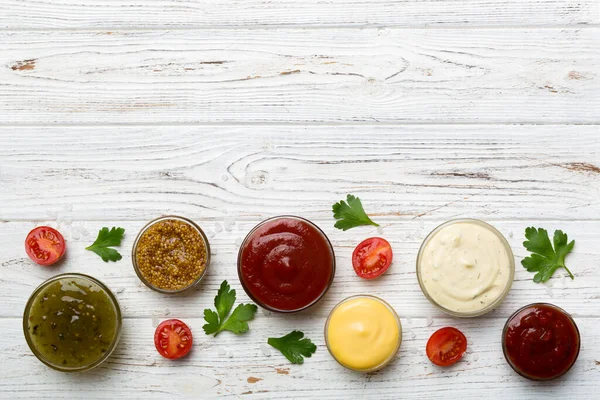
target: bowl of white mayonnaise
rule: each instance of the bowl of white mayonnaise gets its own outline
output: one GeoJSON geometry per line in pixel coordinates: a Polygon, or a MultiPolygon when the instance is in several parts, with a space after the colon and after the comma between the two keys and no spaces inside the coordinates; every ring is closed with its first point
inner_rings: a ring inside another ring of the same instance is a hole
{"type": "Polygon", "coordinates": [[[430,302],[446,313],[459,317],[476,317],[487,313],[500,304],[510,290],[514,277],[515,268],[514,257],[509,243],[497,229],[483,221],[475,219],[456,219],[445,222],[434,229],[424,240],[419,250],[416,265],[417,277],[422,290],[430,302]]]}

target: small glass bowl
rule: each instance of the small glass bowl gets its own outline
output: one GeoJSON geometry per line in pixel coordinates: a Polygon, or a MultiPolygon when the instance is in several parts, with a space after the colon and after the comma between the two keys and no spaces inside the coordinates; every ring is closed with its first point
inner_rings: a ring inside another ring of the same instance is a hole
{"type": "Polygon", "coordinates": [[[511,288],[514,278],[515,269],[514,256],[511,248],[508,242],[502,234],[493,226],[481,220],[466,218],[455,219],[444,222],[431,231],[423,241],[418,252],[416,263],[416,271],[419,284],[423,293],[430,302],[432,304],[444,312],[455,317],[466,318],[470,318],[483,315],[491,311],[501,303],[507,295],[511,288]],[[460,312],[446,308],[434,300],[428,291],[422,279],[421,270],[421,261],[425,247],[434,236],[437,233],[444,228],[455,223],[471,223],[480,225],[488,229],[496,235],[504,246],[509,260],[509,279],[501,295],[482,309],[471,312],[460,312]]]}
{"type": "Polygon", "coordinates": [[[364,295],[354,295],[346,298],[338,303],[331,311],[326,321],[324,329],[324,335],[327,348],[331,356],[342,366],[353,371],[366,373],[379,370],[390,364],[394,359],[399,351],[402,340],[402,327],[401,322],[397,314],[391,305],[382,299],[372,295],[362,294],[364,295]],[[398,342],[395,348],[385,360],[379,364],[370,368],[364,369],[357,369],[349,367],[338,360],[331,349],[328,334],[328,330],[330,321],[337,308],[347,302],[359,298],[364,298],[376,300],[387,308],[393,315],[397,323],[399,331],[399,335],[398,342]]]}
{"type": "Polygon", "coordinates": [[[319,301],[327,293],[333,282],[336,270],[336,263],[334,250],[332,245],[325,233],[314,223],[304,218],[291,215],[281,215],[264,220],[255,226],[246,236],[239,249],[237,264],[238,278],[244,290],[250,299],[262,308],[272,312],[283,313],[296,313],[308,309],[319,301]],[[245,283],[242,274],[242,264],[241,260],[243,251],[249,241],[257,230],[265,224],[279,219],[295,219],[307,223],[323,236],[329,248],[332,261],[332,271],[330,279],[322,293],[310,303],[298,309],[286,310],[273,307],[259,300],[254,296],[245,283]]]}
{"type": "Polygon", "coordinates": [[[575,363],[579,355],[581,343],[579,330],[574,320],[571,315],[561,308],[555,305],[548,303],[533,303],[520,308],[514,312],[507,320],[502,332],[502,347],[504,356],[507,362],[516,373],[527,379],[534,381],[545,381],[557,379],[567,373],[575,363]],[[528,374],[513,363],[508,355],[508,351],[506,345],[506,335],[511,321],[523,311],[529,308],[535,307],[537,306],[543,306],[554,309],[557,312],[567,317],[574,329],[577,339],[577,349],[575,355],[571,364],[560,373],[556,375],[547,377],[538,377],[528,374]]]}
{"type": "Polygon", "coordinates": [[[196,223],[189,219],[184,217],[172,215],[167,215],[155,219],[146,224],[139,232],[134,242],[132,249],[132,263],[135,271],[140,280],[149,288],[160,293],[167,294],[178,294],[186,292],[198,285],[206,273],[209,267],[211,259],[211,252],[209,242],[207,237],[203,231],[196,223]],[[152,284],[148,281],[140,270],[137,261],[137,247],[142,236],[149,228],[155,224],[167,220],[177,220],[185,223],[189,225],[197,231],[203,241],[206,251],[206,261],[204,269],[200,275],[195,279],[193,283],[183,288],[175,290],[171,290],[163,289],[152,284]]]}
{"type": "Polygon", "coordinates": [[[116,348],[119,341],[122,327],[122,316],[119,304],[115,296],[108,287],[98,280],[88,275],[77,273],[65,273],[53,277],[47,280],[37,287],[31,295],[26,305],[23,317],[23,328],[26,341],[33,354],[43,363],[53,369],[63,372],[82,372],[90,370],[100,365],[109,358],[116,348]],[[53,363],[49,360],[39,351],[34,342],[29,331],[29,320],[32,307],[39,294],[51,284],[57,281],[70,278],[74,278],[80,280],[87,281],[99,287],[108,297],[114,310],[114,316],[116,323],[116,332],[113,341],[103,354],[96,360],[87,364],[75,367],[66,367],[62,365],[53,363]]]}

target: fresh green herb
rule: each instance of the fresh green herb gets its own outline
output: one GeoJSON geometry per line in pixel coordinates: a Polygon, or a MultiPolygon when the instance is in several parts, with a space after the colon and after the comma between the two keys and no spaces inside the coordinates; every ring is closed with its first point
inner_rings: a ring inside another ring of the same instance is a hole
{"type": "Polygon", "coordinates": [[[236,300],[236,291],[231,288],[226,280],[222,282],[214,301],[217,312],[210,309],[204,309],[204,319],[208,323],[202,326],[207,335],[213,334],[215,336],[222,331],[230,331],[237,335],[248,331],[249,327],[247,321],[252,320],[257,310],[257,306],[253,304],[240,304],[236,307],[228,318],[227,318],[236,300]]]}
{"type": "Polygon", "coordinates": [[[301,364],[305,361],[303,357],[310,357],[316,351],[317,347],[308,338],[302,339],[304,337],[304,333],[300,331],[295,330],[290,333],[280,338],[268,338],[268,344],[280,351],[292,364],[301,364]]]}
{"type": "Polygon", "coordinates": [[[334,226],[345,231],[354,227],[365,225],[369,225],[380,226],[371,220],[364,211],[362,204],[359,198],[352,195],[348,194],[346,199],[347,203],[343,200],[333,205],[332,209],[334,217],[337,221],[334,226]]]}
{"type": "Polygon", "coordinates": [[[530,272],[537,272],[533,279],[536,283],[548,281],[556,270],[561,267],[567,271],[571,279],[575,279],[573,275],[565,265],[565,258],[567,254],[571,252],[575,244],[574,240],[569,243],[567,235],[560,230],[555,230],[553,240],[554,244],[553,248],[546,230],[541,228],[528,227],[525,231],[525,237],[529,240],[522,243],[528,251],[534,253],[522,260],[521,264],[530,272]]]}
{"type": "Polygon", "coordinates": [[[114,246],[120,246],[125,230],[124,228],[119,228],[113,227],[110,231],[107,227],[103,227],[99,232],[96,241],[85,249],[94,252],[100,256],[104,262],[112,261],[115,262],[122,258],[121,254],[116,250],[109,247],[114,246]]]}

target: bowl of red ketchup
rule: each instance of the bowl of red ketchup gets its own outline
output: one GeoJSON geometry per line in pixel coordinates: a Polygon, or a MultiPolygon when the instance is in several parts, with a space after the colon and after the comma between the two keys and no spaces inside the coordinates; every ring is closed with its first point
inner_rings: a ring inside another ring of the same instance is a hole
{"type": "Polygon", "coordinates": [[[261,307],[274,312],[291,313],[303,310],[317,303],[325,294],[331,285],[335,274],[335,257],[333,247],[324,232],[309,220],[295,216],[279,216],[262,221],[248,233],[240,248],[238,256],[238,273],[241,284],[248,296],[261,307]]]}
{"type": "Polygon", "coordinates": [[[552,380],[564,375],[574,364],[578,356],[580,348],[580,336],[579,331],[572,317],[560,307],[546,303],[534,303],[517,310],[507,321],[503,331],[503,349],[505,357],[510,366],[520,375],[531,380],[552,380]]]}

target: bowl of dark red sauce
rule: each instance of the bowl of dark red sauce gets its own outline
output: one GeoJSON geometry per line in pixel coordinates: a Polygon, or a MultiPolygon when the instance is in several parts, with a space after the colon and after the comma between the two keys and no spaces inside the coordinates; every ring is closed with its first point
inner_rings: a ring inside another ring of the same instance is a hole
{"type": "Polygon", "coordinates": [[[306,219],[294,216],[279,216],[262,221],[248,233],[240,248],[238,256],[238,273],[241,284],[248,296],[261,307],[274,312],[291,313],[303,310],[317,303],[325,294],[333,282],[335,271],[335,257],[332,245],[321,229],[306,219]]]}
{"type": "Polygon", "coordinates": [[[552,380],[564,375],[574,364],[577,359],[580,349],[580,334],[573,318],[561,308],[547,303],[534,303],[517,310],[507,321],[504,328],[502,341],[505,358],[511,367],[520,375],[531,380],[552,380]]]}

